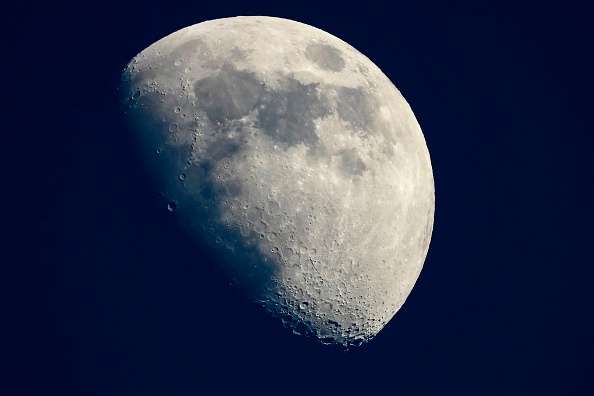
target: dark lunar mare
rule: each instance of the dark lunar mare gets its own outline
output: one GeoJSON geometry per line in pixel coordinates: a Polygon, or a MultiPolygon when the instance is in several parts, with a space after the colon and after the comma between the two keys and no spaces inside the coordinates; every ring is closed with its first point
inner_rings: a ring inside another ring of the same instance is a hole
{"type": "Polygon", "coordinates": [[[377,106],[373,106],[370,99],[370,95],[361,88],[354,88],[332,85],[327,88],[337,91],[336,110],[339,118],[348,122],[347,127],[353,130],[362,130],[367,132],[361,136],[365,137],[369,134],[373,134],[373,127],[375,120],[374,118],[377,114],[377,106]]]}
{"type": "MultiPolygon", "coordinates": [[[[348,184],[359,178],[369,170],[357,149],[331,150],[323,146],[317,132],[316,120],[331,116],[340,119],[334,132],[331,117],[324,133],[351,134],[366,139],[382,133],[388,146],[393,142],[392,130],[380,116],[378,99],[365,87],[348,87],[320,82],[302,83],[293,74],[275,75],[274,88],[258,78],[255,72],[235,69],[232,57],[225,60],[208,55],[207,46],[199,39],[181,45],[173,56],[174,62],[159,65],[159,73],[170,74],[180,73],[186,66],[183,58],[186,50],[205,50],[202,65],[213,73],[196,81],[189,87],[190,95],[170,96],[166,85],[153,90],[150,83],[157,71],[150,66],[122,83],[135,88],[126,100],[134,128],[144,149],[144,158],[149,158],[151,175],[157,175],[156,184],[166,199],[165,205],[178,216],[179,224],[191,234],[204,255],[224,264],[216,267],[229,269],[228,274],[240,290],[266,305],[266,293],[276,290],[272,281],[284,265],[260,250],[263,235],[252,226],[244,228],[235,220],[222,218],[228,213],[243,213],[236,208],[230,211],[230,205],[244,205],[236,199],[243,194],[249,180],[224,171],[225,163],[235,159],[241,163],[253,136],[258,134],[267,136],[277,149],[286,150],[301,144],[307,147],[307,155],[321,162],[338,160],[338,170],[348,184]],[[196,150],[191,141],[198,142],[200,149],[196,150]]],[[[338,49],[330,45],[314,43],[307,46],[305,56],[319,68],[333,72],[343,70],[345,63],[338,49]]],[[[270,310],[288,323],[293,319],[270,305],[270,310]]],[[[310,326],[294,323],[289,326],[301,333],[307,333],[310,326]]],[[[233,56],[245,57],[246,53],[237,50],[233,56]]]]}
{"type": "Polygon", "coordinates": [[[256,79],[254,73],[236,70],[227,64],[222,67],[218,74],[204,78],[195,83],[194,89],[198,107],[203,109],[211,121],[218,124],[226,122],[230,120],[236,120],[252,112],[256,104],[263,93],[263,83],[256,79]]]}
{"type": "MultiPolygon", "coordinates": [[[[323,85],[319,83],[304,84],[290,76],[279,78],[279,88],[272,89],[257,78],[255,73],[235,69],[229,64],[225,64],[216,74],[204,78],[194,83],[195,105],[208,118],[208,125],[204,127],[205,131],[215,131],[206,149],[207,155],[197,163],[186,166],[186,179],[183,183],[190,193],[198,191],[198,195],[180,204],[180,212],[184,208],[200,218],[207,241],[213,240],[231,266],[235,263],[259,263],[260,270],[248,271],[249,282],[245,284],[254,284],[255,279],[261,288],[271,277],[279,266],[266,262],[270,260],[259,252],[257,246],[260,235],[252,230],[242,232],[236,227],[229,227],[219,221],[223,213],[223,207],[228,201],[241,194],[243,181],[222,182],[214,176],[213,168],[224,159],[242,154],[247,137],[243,117],[255,119],[254,127],[269,137],[284,150],[302,143],[309,149],[309,155],[325,156],[325,151],[316,132],[315,120],[335,113],[354,128],[369,129],[373,122],[368,95],[360,89],[323,85]],[[326,92],[327,88],[334,90],[337,94],[333,101],[320,92],[326,92]],[[201,184],[190,187],[193,180],[201,184]],[[235,138],[229,138],[231,130],[235,138]]],[[[340,168],[344,175],[349,177],[362,175],[366,170],[366,166],[355,149],[340,151],[340,168]]]]}
{"type": "MultiPolygon", "coordinates": [[[[199,130],[199,126],[191,125],[189,120],[171,130],[173,119],[155,117],[161,107],[162,94],[155,92],[135,92],[128,102],[133,113],[142,113],[132,124],[141,135],[144,128],[162,130],[162,141],[149,144],[149,158],[153,158],[156,145],[161,152],[154,161],[151,172],[165,179],[165,184],[157,182],[158,186],[171,185],[162,193],[175,203],[169,203],[169,209],[177,211],[183,227],[190,229],[200,223],[206,245],[201,247],[215,250],[231,267],[236,263],[258,263],[258,270],[247,271],[249,279],[242,283],[263,287],[279,267],[273,263],[264,264],[270,260],[258,251],[259,234],[252,230],[242,232],[238,227],[229,227],[220,220],[229,201],[241,194],[245,181],[234,180],[220,181],[213,171],[222,161],[242,154],[248,137],[244,117],[253,120],[255,128],[268,136],[283,150],[303,143],[308,149],[308,153],[322,158],[327,155],[316,132],[315,120],[335,113],[353,130],[371,131],[373,124],[373,110],[367,93],[362,89],[317,83],[304,84],[290,75],[278,79],[279,88],[273,89],[258,79],[255,73],[236,69],[226,62],[215,74],[199,80],[194,84],[195,104],[198,112],[206,115],[204,133],[210,134],[205,156],[194,163],[187,164],[193,150],[190,144],[174,147],[164,144],[177,132],[176,128],[183,130],[199,130]],[[184,169],[183,181],[172,177],[172,169],[184,169]],[[183,225],[187,213],[192,214],[190,223],[183,225]],[[179,182],[186,194],[177,193],[179,182]]],[[[367,167],[355,149],[340,151],[340,169],[345,177],[361,176],[367,167]]],[[[342,59],[332,46],[309,46],[308,53],[313,61],[336,67],[341,65],[342,59]]],[[[234,271],[241,275],[246,271],[234,271]]]]}
{"type": "Polygon", "coordinates": [[[258,127],[284,149],[287,149],[301,143],[313,150],[319,147],[319,138],[316,132],[314,119],[329,115],[331,110],[326,103],[318,97],[318,84],[303,84],[290,76],[280,81],[281,89],[274,90],[266,89],[258,102],[258,127]]]}
{"type": "Polygon", "coordinates": [[[274,90],[256,78],[255,73],[235,70],[232,66],[226,64],[217,74],[200,80],[194,84],[197,107],[205,112],[215,130],[221,130],[221,126],[250,114],[255,111],[257,122],[256,127],[270,137],[285,150],[302,142],[312,151],[319,145],[319,139],[316,133],[314,119],[329,115],[331,110],[327,102],[319,98],[318,91],[319,84],[304,84],[289,76],[279,80],[280,88],[274,90]]]}
{"type": "Polygon", "coordinates": [[[307,45],[304,55],[305,55],[306,59],[316,64],[319,68],[335,72],[338,72],[345,68],[345,62],[341,55],[341,51],[331,45],[320,43],[311,43],[307,45]]]}

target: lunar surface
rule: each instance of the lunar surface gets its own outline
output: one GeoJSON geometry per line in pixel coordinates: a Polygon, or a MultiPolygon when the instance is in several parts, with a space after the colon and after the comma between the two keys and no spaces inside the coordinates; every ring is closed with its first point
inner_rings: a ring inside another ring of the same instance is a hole
{"type": "Polygon", "coordinates": [[[154,43],[131,60],[123,72],[120,90],[123,111],[134,139],[161,195],[165,196],[164,210],[169,210],[198,245],[217,257],[217,265],[244,293],[298,334],[316,337],[323,343],[347,346],[360,345],[375,336],[402,306],[419,276],[428,251],[434,219],[434,185],[429,153],[420,127],[407,101],[377,66],[350,45],[321,30],[295,21],[269,17],[235,17],[204,22],[184,28],[154,43]]]}

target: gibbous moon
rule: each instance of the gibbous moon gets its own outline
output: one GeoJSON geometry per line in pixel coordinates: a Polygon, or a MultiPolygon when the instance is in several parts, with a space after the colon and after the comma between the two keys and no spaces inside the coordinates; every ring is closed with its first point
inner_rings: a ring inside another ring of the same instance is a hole
{"type": "Polygon", "coordinates": [[[422,131],[408,103],[381,70],[349,44],[317,28],[289,20],[269,17],[237,17],[208,21],[184,28],[154,43],[131,60],[123,72],[120,90],[123,110],[134,139],[160,193],[167,198],[163,210],[169,210],[199,246],[217,257],[217,265],[244,293],[298,334],[312,336],[327,344],[359,345],[373,338],[403,305],[422,269],[432,234],[434,211],[434,184],[429,154],[422,131]]]}

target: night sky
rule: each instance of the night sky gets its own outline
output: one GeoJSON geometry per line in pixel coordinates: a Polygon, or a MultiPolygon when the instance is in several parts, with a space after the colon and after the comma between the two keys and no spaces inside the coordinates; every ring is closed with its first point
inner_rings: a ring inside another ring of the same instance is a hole
{"type": "Polygon", "coordinates": [[[240,2],[162,1],[148,0],[38,5],[8,1],[4,15],[10,22],[3,26],[5,48],[3,92],[10,103],[6,113],[4,198],[6,246],[2,262],[3,344],[0,395],[137,395],[278,394],[509,395],[594,395],[593,254],[593,138],[593,12],[588,2],[457,0],[384,5],[367,2],[240,2]],[[423,130],[432,161],[436,192],[435,226],[429,251],[421,276],[403,307],[373,341],[347,353],[298,337],[233,291],[214,271],[212,259],[199,256],[152,191],[134,157],[120,118],[116,89],[122,69],[133,56],[169,33],[202,21],[236,15],[266,15],[291,19],[323,29],[354,46],[383,70],[409,102],[423,130]]]}

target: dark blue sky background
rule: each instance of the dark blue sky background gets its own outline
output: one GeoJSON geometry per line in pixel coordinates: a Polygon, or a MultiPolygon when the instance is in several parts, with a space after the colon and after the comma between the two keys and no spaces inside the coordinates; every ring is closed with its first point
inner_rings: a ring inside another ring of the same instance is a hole
{"type": "Polygon", "coordinates": [[[7,2],[6,46],[4,91],[10,103],[4,153],[9,162],[4,191],[9,246],[2,264],[5,339],[0,387],[1,395],[114,395],[289,394],[398,394],[521,395],[586,394],[594,392],[592,187],[593,113],[592,10],[588,2],[466,1],[361,3],[335,2],[233,2],[145,1],[43,5],[7,2]],[[288,18],[316,26],[348,42],[376,63],[401,91],[419,120],[431,155],[436,187],[435,227],[424,270],[404,307],[372,342],[345,354],[299,338],[232,292],[214,273],[208,259],[197,256],[162,205],[150,199],[150,189],[132,156],[119,118],[116,88],[122,68],[139,51],[171,32],[205,20],[236,15],[266,15],[288,18]]]}

